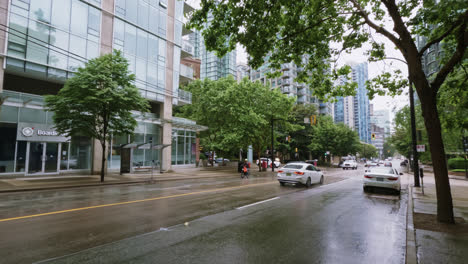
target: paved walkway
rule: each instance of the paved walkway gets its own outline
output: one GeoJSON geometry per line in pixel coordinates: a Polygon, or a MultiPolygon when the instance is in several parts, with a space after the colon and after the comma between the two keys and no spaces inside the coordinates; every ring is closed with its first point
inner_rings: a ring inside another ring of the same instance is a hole
{"type": "Polygon", "coordinates": [[[450,176],[450,180],[456,224],[454,225],[441,224],[436,221],[437,207],[437,201],[436,197],[434,175],[431,173],[426,172],[424,176],[424,195],[421,187],[411,187],[412,191],[412,200],[413,204],[412,213],[416,243],[417,263],[449,263],[453,264],[460,263],[467,263],[468,257],[468,181],[463,177],[456,177],[450,176]]]}
{"type": "MultiPolygon", "coordinates": [[[[168,181],[194,179],[221,177],[232,177],[238,175],[237,168],[228,166],[224,167],[194,167],[174,168],[174,171],[160,174],[158,171],[148,172],[143,172],[132,174],[119,175],[118,173],[110,173],[105,176],[105,181],[101,183],[99,175],[70,175],[40,176],[30,177],[20,176],[13,178],[0,179],[0,192],[11,192],[55,189],[70,188],[124,184],[133,184],[144,183],[154,181],[168,181]]],[[[252,177],[267,176],[277,175],[270,171],[260,172],[254,167],[251,171],[252,177]]]]}

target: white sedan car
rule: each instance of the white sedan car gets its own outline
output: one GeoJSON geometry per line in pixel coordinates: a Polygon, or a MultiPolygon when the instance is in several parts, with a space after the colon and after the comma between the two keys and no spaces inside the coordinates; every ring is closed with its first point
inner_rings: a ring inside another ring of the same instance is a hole
{"type": "Polygon", "coordinates": [[[391,167],[371,167],[366,170],[364,175],[363,186],[364,191],[366,192],[370,191],[370,189],[375,187],[380,188],[387,188],[395,190],[399,195],[401,187],[400,175],[403,175],[403,173],[398,173],[398,171],[391,167]]]}
{"type": "Polygon", "coordinates": [[[278,170],[277,178],[282,186],[286,183],[300,184],[304,184],[307,188],[311,186],[312,183],[316,183],[323,184],[324,178],[323,173],[313,165],[306,163],[289,163],[278,170]]]}

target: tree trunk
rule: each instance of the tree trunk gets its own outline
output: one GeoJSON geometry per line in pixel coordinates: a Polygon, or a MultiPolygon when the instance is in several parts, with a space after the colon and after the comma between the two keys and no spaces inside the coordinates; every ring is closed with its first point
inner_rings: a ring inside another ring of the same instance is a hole
{"type": "Polygon", "coordinates": [[[106,142],[105,140],[101,143],[102,149],[102,157],[101,166],[100,181],[103,182],[104,182],[105,169],[106,153],[106,142]]]}
{"type": "Polygon", "coordinates": [[[441,133],[441,126],[436,105],[436,99],[427,93],[420,97],[424,121],[427,132],[431,155],[434,171],[436,188],[437,204],[437,218],[439,222],[450,223],[454,223],[454,219],[452,199],[450,185],[448,175],[447,166],[443,141],[441,133]]]}

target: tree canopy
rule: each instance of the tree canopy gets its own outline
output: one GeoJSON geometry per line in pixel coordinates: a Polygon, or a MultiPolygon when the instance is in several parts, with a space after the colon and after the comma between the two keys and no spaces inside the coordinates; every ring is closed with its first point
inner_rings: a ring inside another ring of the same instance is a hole
{"type": "Polygon", "coordinates": [[[251,82],[246,78],[239,83],[230,76],[214,81],[209,79],[193,81],[183,88],[192,93],[192,104],[183,106],[177,109],[176,115],[194,120],[201,125],[207,126],[208,130],[200,132],[201,144],[207,149],[216,151],[222,154],[232,153],[241,149],[247,150],[248,145],[253,145],[255,150],[260,153],[271,141],[271,119],[284,120],[285,124],[294,102],[294,98],[289,98],[276,89],[272,90],[258,82],[251,82]]]}
{"type": "MultiPolygon", "coordinates": [[[[421,1],[413,0],[406,1],[386,0],[283,1],[231,0],[222,1],[212,0],[201,0],[201,9],[193,12],[189,25],[200,30],[204,29],[203,35],[207,49],[217,51],[219,55],[224,55],[227,51],[235,49],[237,43],[243,45],[249,55],[249,63],[254,69],[262,65],[267,55],[271,66],[278,69],[281,63],[293,62],[303,69],[298,76],[298,81],[307,83],[314,88],[314,94],[326,99],[355,93],[353,84],[349,81],[343,85],[334,85],[334,80],[341,78],[349,79],[350,66],[338,66],[341,53],[362,47],[365,42],[370,43],[371,48],[367,52],[368,60],[372,62],[387,59],[384,43],[373,37],[376,33],[389,41],[400,51],[404,61],[408,67],[409,78],[413,83],[420,100],[434,167],[438,207],[437,219],[443,222],[454,223],[452,199],[449,183],[439,116],[437,108],[437,93],[449,74],[466,58],[467,42],[468,6],[465,0],[444,1],[428,0],[421,1]],[[444,54],[439,58],[440,68],[431,78],[426,77],[423,66],[422,59],[432,45],[443,44],[444,54]],[[424,42],[416,42],[417,36],[424,38],[424,42]],[[212,19],[208,20],[209,13],[212,19]]],[[[408,83],[400,70],[383,73],[368,83],[368,94],[371,99],[376,94],[398,95],[408,83]]]]}
{"type": "Polygon", "coordinates": [[[139,91],[134,84],[135,77],[128,69],[128,62],[122,55],[120,51],[115,50],[112,54],[107,54],[88,61],[83,68],[79,68],[73,77],[67,80],[64,87],[55,95],[45,96],[46,107],[54,113],[53,119],[58,132],[71,136],[80,135],[99,140],[103,150],[102,154],[101,181],[104,181],[105,163],[106,158],[105,154],[106,142],[110,140],[112,135],[132,134],[137,124],[132,111],[147,112],[149,107],[148,101],[141,96],[139,91]]]}

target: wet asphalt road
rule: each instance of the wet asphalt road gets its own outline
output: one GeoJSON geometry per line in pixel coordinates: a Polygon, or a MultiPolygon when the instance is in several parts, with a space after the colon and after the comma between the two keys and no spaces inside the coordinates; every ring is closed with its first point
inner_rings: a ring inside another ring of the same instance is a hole
{"type": "Polygon", "coordinates": [[[406,190],[400,196],[363,193],[361,180],[363,169],[356,171],[341,171],[327,172],[326,179],[330,184],[307,189],[293,186],[280,187],[274,178],[264,177],[241,180],[236,177],[225,179],[159,183],[151,185],[126,186],[0,195],[0,219],[16,217],[107,204],[115,205],[0,222],[0,230],[3,238],[0,243],[1,263],[29,263],[38,261],[64,263],[275,263],[403,263],[405,256],[406,230],[406,190]],[[273,200],[240,209],[235,208],[272,198],[273,200]],[[115,204],[143,199],[147,200],[126,204],[115,204]],[[346,177],[345,181],[336,181],[346,177]]]}

